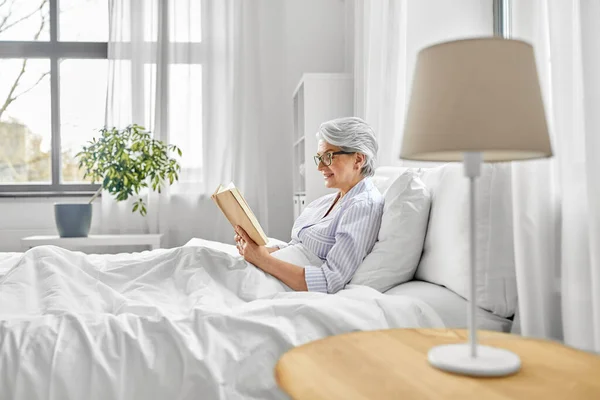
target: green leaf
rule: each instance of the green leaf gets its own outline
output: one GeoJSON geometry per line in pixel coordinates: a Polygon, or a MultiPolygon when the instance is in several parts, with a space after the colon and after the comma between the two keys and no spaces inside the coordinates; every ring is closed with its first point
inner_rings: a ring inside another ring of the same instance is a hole
{"type": "MultiPolygon", "coordinates": [[[[143,188],[150,188],[155,191],[161,192],[163,183],[171,185],[179,178],[177,172],[181,170],[181,166],[175,159],[170,157],[170,151],[175,151],[181,158],[182,150],[174,144],[168,144],[154,138],[143,126],[133,123],[122,129],[114,127],[104,127],[98,130],[98,136],[87,142],[75,156],[78,160],[78,166],[84,178],[89,178],[93,182],[101,182],[103,188],[118,201],[122,201],[137,193],[143,188]]],[[[140,198],[134,205],[133,212],[138,211],[144,215],[147,211],[143,202],[140,198]]]]}

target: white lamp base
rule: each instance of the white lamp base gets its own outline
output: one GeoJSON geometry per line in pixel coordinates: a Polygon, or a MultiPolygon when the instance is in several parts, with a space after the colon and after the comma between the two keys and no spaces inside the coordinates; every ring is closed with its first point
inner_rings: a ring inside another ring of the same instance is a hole
{"type": "Polygon", "coordinates": [[[465,375],[485,377],[496,377],[510,375],[519,371],[521,364],[520,358],[515,354],[507,350],[487,346],[477,345],[477,357],[471,357],[471,351],[469,343],[461,344],[443,345],[432,348],[428,353],[428,359],[431,365],[439,369],[454,373],[465,375]]]}

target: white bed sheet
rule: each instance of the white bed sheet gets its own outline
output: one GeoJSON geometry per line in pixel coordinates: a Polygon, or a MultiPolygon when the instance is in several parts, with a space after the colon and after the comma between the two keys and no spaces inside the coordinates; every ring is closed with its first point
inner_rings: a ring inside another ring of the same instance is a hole
{"type": "MultiPolygon", "coordinates": [[[[443,321],[447,328],[467,328],[468,301],[445,287],[427,282],[414,280],[398,285],[385,292],[386,295],[402,295],[421,300],[433,308],[443,321]]],[[[508,319],[501,317],[479,307],[476,316],[477,325],[478,329],[491,330],[505,332],[509,332],[512,325],[512,321],[508,319]]]]}
{"type": "Polygon", "coordinates": [[[273,369],[279,357],[291,347],[331,335],[359,330],[369,330],[396,327],[444,327],[442,320],[426,303],[406,296],[386,296],[372,289],[360,286],[350,287],[334,295],[300,292],[287,292],[281,283],[237,257],[215,249],[193,246],[130,254],[104,255],[88,255],[51,246],[41,246],[21,254],[3,255],[0,259],[0,271],[7,271],[0,278],[0,399],[270,399],[287,398],[275,385],[273,369]]]}
{"type": "MultiPolygon", "coordinates": [[[[468,302],[462,297],[445,287],[427,282],[415,280],[395,286],[384,293],[387,295],[402,295],[411,297],[422,301],[429,305],[440,317],[446,326],[450,328],[468,328],[467,318],[468,308],[468,302]]],[[[512,320],[501,317],[479,307],[476,316],[478,329],[490,330],[504,332],[510,332],[512,325],[512,320]]],[[[234,255],[238,254],[236,247],[232,245],[195,238],[189,241],[185,246],[203,246],[216,248],[234,255]]],[[[268,245],[272,245],[283,242],[270,238],[268,245]]]]}

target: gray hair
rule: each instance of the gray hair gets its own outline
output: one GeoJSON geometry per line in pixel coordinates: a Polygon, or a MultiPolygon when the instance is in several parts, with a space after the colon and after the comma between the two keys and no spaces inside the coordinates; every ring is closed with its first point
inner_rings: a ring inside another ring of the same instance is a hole
{"type": "Polygon", "coordinates": [[[375,171],[375,163],[378,150],[378,146],[372,127],[359,117],[345,117],[328,121],[321,124],[316,135],[317,140],[323,140],[332,145],[340,147],[342,151],[355,152],[365,154],[365,163],[361,170],[361,174],[365,177],[373,176],[375,171]]]}

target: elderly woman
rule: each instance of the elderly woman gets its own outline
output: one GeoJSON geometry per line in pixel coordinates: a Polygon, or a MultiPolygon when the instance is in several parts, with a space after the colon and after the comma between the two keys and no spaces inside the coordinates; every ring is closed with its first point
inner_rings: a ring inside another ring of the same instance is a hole
{"type": "Polygon", "coordinates": [[[284,247],[267,247],[257,245],[241,227],[237,227],[235,238],[240,255],[247,261],[277,278],[293,290],[335,293],[346,286],[365,257],[373,248],[381,223],[384,200],[369,178],[374,174],[374,167],[378,146],[371,127],[360,118],[350,117],[329,121],[321,125],[317,134],[318,144],[317,154],[314,158],[318,169],[322,173],[326,187],[338,189],[336,193],[324,196],[309,204],[295,222],[292,231],[292,240],[284,247]],[[295,246],[309,255],[318,265],[295,265],[278,258],[273,253],[287,246],[295,246]]]}

